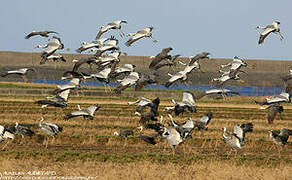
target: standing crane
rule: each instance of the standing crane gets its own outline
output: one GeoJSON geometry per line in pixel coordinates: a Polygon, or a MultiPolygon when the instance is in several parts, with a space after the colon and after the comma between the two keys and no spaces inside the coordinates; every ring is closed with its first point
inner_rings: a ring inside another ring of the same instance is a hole
{"type": "Polygon", "coordinates": [[[1,142],[5,140],[9,140],[6,143],[2,148],[2,150],[4,150],[8,144],[14,140],[15,136],[13,131],[8,128],[4,126],[0,125],[0,142],[1,142]]]}
{"type": "Polygon", "coordinates": [[[41,119],[39,123],[39,127],[41,130],[46,136],[45,140],[44,141],[46,149],[48,145],[48,136],[52,136],[53,137],[53,141],[54,141],[56,136],[57,136],[59,132],[62,132],[62,127],[59,126],[53,123],[46,122],[42,122],[44,121],[44,119],[42,116],[41,119]]]}
{"type": "Polygon", "coordinates": [[[248,123],[244,124],[234,126],[233,131],[233,133],[229,133],[229,137],[226,133],[226,128],[224,127],[221,129],[223,130],[222,135],[224,142],[228,144],[232,149],[239,149],[244,145],[245,133],[254,131],[253,130],[253,124],[251,123],[248,123]]]}

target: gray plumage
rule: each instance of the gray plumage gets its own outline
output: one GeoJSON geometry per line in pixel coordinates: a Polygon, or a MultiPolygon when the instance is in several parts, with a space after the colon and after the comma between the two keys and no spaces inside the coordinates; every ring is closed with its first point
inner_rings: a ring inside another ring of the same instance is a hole
{"type": "Polygon", "coordinates": [[[284,39],[280,32],[280,30],[279,26],[280,22],[278,21],[273,21],[268,25],[264,27],[260,26],[255,27],[258,29],[263,29],[263,30],[260,35],[258,42],[258,44],[262,44],[267,36],[272,33],[278,34],[280,38],[280,40],[283,40],[284,39]]]}
{"type": "Polygon", "coordinates": [[[231,134],[230,132],[228,137],[226,134],[226,129],[224,126],[222,136],[225,143],[227,143],[232,149],[241,148],[244,144],[245,134],[248,132],[252,132],[253,130],[253,124],[251,123],[245,123],[247,124],[243,124],[234,126],[233,131],[231,134]]]}
{"type": "Polygon", "coordinates": [[[58,32],[52,31],[37,31],[39,32],[35,31],[33,31],[24,37],[26,38],[24,39],[29,39],[31,37],[39,35],[40,36],[45,37],[49,37],[49,34],[52,33],[58,34],[58,32]]]}
{"type": "Polygon", "coordinates": [[[182,101],[180,102],[175,102],[173,99],[172,102],[174,103],[174,107],[167,107],[169,111],[174,111],[175,115],[178,115],[185,112],[187,110],[192,113],[194,113],[196,112],[195,101],[195,97],[193,93],[188,91],[183,93],[182,101]]]}
{"type": "Polygon", "coordinates": [[[196,55],[190,59],[189,66],[192,66],[194,63],[199,61],[200,60],[205,59],[209,59],[209,57],[207,57],[211,54],[208,52],[203,52],[201,53],[200,53],[196,55]]]}
{"type": "Polygon", "coordinates": [[[12,74],[16,75],[20,75],[23,76],[27,74],[29,71],[34,72],[36,72],[36,70],[32,68],[20,68],[22,69],[12,70],[8,71],[2,74],[1,73],[1,77],[5,77],[9,75],[14,75],[12,74]]]}
{"type": "Polygon", "coordinates": [[[39,127],[43,133],[47,135],[48,136],[57,136],[59,132],[62,132],[62,127],[59,126],[53,123],[46,122],[42,122],[44,121],[44,119],[42,116],[41,119],[39,123],[39,127]]]}
{"type": "Polygon", "coordinates": [[[270,139],[276,144],[282,146],[287,144],[288,143],[288,139],[291,134],[292,136],[292,130],[284,128],[283,127],[280,131],[272,130],[269,131],[270,135],[270,139]]]}
{"type": "Polygon", "coordinates": [[[35,134],[34,131],[33,131],[27,127],[22,125],[19,125],[16,121],[15,126],[15,134],[21,135],[23,139],[25,135],[26,136],[30,136],[30,137],[34,135],[35,134]]]}
{"type": "Polygon", "coordinates": [[[101,26],[99,31],[97,35],[96,34],[96,39],[99,39],[102,35],[103,34],[108,31],[112,29],[119,30],[120,30],[120,35],[123,36],[124,36],[124,34],[121,30],[121,24],[123,23],[127,23],[127,21],[123,20],[118,20],[116,21],[115,21],[111,23],[109,23],[105,26],[101,26]]]}
{"type": "Polygon", "coordinates": [[[134,134],[133,130],[127,129],[121,129],[120,132],[114,132],[114,135],[128,137],[129,136],[133,136],[134,134]]]}
{"type": "Polygon", "coordinates": [[[64,119],[67,120],[68,120],[75,117],[83,116],[83,118],[88,118],[92,120],[93,120],[95,111],[99,110],[100,109],[100,105],[96,104],[98,105],[93,105],[88,107],[88,108],[77,110],[79,111],[74,111],[70,113],[67,114],[64,119]]]}
{"type": "Polygon", "coordinates": [[[138,121],[142,124],[144,124],[150,121],[150,120],[152,121],[156,121],[158,120],[157,117],[159,115],[158,108],[160,103],[160,99],[158,97],[156,98],[152,101],[152,105],[148,111],[143,111],[145,112],[140,113],[140,121],[138,121]]]}
{"type": "Polygon", "coordinates": [[[154,58],[151,62],[149,66],[149,69],[155,69],[155,66],[159,64],[162,60],[167,59],[171,59],[171,55],[167,54],[172,50],[174,50],[170,47],[162,49],[162,51],[154,57],[154,58]]]}
{"type": "Polygon", "coordinates": [[[209,112],[207,113],[200,118],[202,119],[194,121],[194,126],[198,128],[198,130],[208,130],[208,127],[206,127],[210,122],[213,116],[213,113],[211,112],[209,112]]]}
{"type": "Polygon", "coordinates": [[[191,133],[192,135],[192,132],[195,127],[193,120],[189,117],[187,121],[181,124],[179,124],[174,121],[172,116],[170,115],[172,114],[168,114],[169,117],[171,121],[172,126],[179,132],[181,137],[184,138],[188,138],[186,137],[192,138],[191,133]]]}
{"type": "Polygon", "coordinates": [[[132,37],[125,43],[126,46],[130,46],[135,42],[144,37],[148,37],[152,39],[153,42],[157,42],[157,40],[153,39],[152,34],[153,27],[148,27],[143,29],[138,31],[138,32],[130,34],[127,35],[132,37]]]}
{"type": "Polygon", "coordinates": [[[59,107],[63,108],[67,106],[67,102],[71,89],[66,89],[68,90],[65,90],[61,92],[55,96],[51,97],[47,97],[47,99],[45,100],[41,100],[34,102],[37,104],[43,105],[41,106],[43,107],[52,106],[59,107]]]}
{"type": "Polygon", "coordinates": [[[64,44],[62,43],[60,38],[54,36],[54,37],[50,39],[49,43],[46,45],[44,50],[41,55],[42,59],[42,62],[41,60],[40,64],[44,64],[48,57],[55,53],[56,51],[60,49],[64,49],[64,44]]]}

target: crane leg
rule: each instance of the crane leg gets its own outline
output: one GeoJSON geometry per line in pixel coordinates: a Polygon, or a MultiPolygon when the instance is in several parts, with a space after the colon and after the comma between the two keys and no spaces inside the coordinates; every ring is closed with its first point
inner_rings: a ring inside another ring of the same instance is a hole
{"type": "Polygon", "coordinates": [[[4,151],[7,146],[10,142],[10,140],[8,140],[2,148],[2,151],[4,151]]]}
{"type": "Polygon", "coordinates": [[[124,146],[124,148],[127,144],[127,137],[125,137],[124,146]]]}
{"type": "Polygon", "coordinates": [[[279,113],[280,120],[283,120],[281,113],[279,113]]]}
{"type": "Polygon", "coordinates": [[[206,143],[206,139],[205,139],[200,148],[202,149],[202,147],[203,149],[206,143]]]}
{"type": "Polygon", "coordinates": [[[280,38],[280,40],[283,40],[284,38],[280,32],[275,33],[278,34],[280,38]]]}
{"type": "Polygon", "coordinates": [[[55,142],[55,136],[53,136],[52,144],[56,143],[55,142]]]}
{"type": "Polygon", "coordinates": [[[103,83],[104,85],[104,90],[107,94],[107,88],[105,83],[103,83]]]}
{"type": "Polygon", "coordinates": [[[150,37],[153,42],[154,43],[159,42],[151,36],[150,37]]]}
{"type": "Polygon", "coordinates": [[[175,155],[175,147],[173,146],[171,146],[172,150],[172,155],[175,155]]]}
{"type": "Polygon", "coordinates": [[[28,83],[29,82],[26,76],[24,74],[22,77],[25,83],[28,83]]]}
{"type": "Polygon", "coordinates": [[[119,33],[121,37],[124,37],[125,35],[122,30],[119,30],[119,33]]]}
{"type": "Polygon", "coordinates": [[[46,140],[45,149],[47,149],[49,140],[49,137],[47,135],[46,140]]]}
{"type": "Polygon", "coordinates": [[[107,85],[110,92],[112,91],[111,87],[108,85],[107,85]]]}

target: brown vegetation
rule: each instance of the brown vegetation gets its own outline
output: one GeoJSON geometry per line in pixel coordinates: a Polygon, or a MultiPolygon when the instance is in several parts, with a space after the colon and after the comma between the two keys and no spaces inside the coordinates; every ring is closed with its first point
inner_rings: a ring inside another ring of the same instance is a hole
{"type": "MultiPolygon", "coordinates": [[[[0,108],[1,124],[13,125],[16,121],[31,128],[36,131],[37,135],[31,138],[26,137],[23,139],[17,136],[14,142],[8,145],[7,150],[0,153],[0,172],[7,171],[55,171],[58,176],[96,176],[101,179],[181,179],[272,179],[291,179],[292,149],[291,139],[286,147],[281,148],[275,145],[269,140],[268,129],[279,129],[283,127],[291,128],[292,105],[285,105],[285,110],[282,116],[283,120],[276,119],[274,125],[268,125],[266,121],[266,111],[260,110],[254,105],[250,105],[251,99],[247,97],[233,97],[226,100],[204,98],[198,102],[198,113],[192,114],[187,113],[182,116],[175,117],[175,121],[184,122],[189,115],[195,120],[208,111],[213,112],[214,116],[208,131],[193,133],[193,139],[188,139],[177,148],[176,154],[172,155],[170,146],[162,139],[158,139],[158,144],[154,146],[145,143],[138,138],[138,130],[134,136],[127,139],[114,136],[113,132],[124,128],[136,130],[139,118],[134,116],[135,106],[127,106],[127,101],[134,98],[103,96],[81,96],[72,95],[69,100],[69,106],[63,109],[58,109],[51,107],[43,109],[32,101],[44,98],[47,94],[17,94],[9,95],[0,93],[0,108]],[[224,125],[230,130],[236,123],[253,122],[255,126],[254,133],[247,134],[245,146],[237,152],[231,150],[221,139],[221,129],[224,125]],[[47,150],[42,144],[44,137],[38,126],[41,115],[45,117],[45,121],[57,123],[64,128],[53,143],[50,137],[50,143],[47,150]],[[68,121],[63,120],[65,114],[77,109],[77,103],[80,103],[81,107],[86,107],[90,104],[100,103],[102,107],[96,114],[94,120],[85,120],[81,118],[74,118],[68,121]]],[[[164,107],[170,105],[169,98],[162,98],[160,113],[165,116],[165,125],[168,121],[164,107]]],[[[41,89],[47,85],[36,85],[41,89]]],[[[144,134],[152,133],[147,129],[144,134]]],[[[30,84],[32,90],[34,85],[30,84]]]]}

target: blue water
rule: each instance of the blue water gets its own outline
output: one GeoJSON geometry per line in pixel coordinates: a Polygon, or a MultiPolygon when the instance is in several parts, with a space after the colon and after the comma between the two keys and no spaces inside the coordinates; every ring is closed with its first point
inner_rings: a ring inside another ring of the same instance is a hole
{"type": "MultiPolygon", "coordinates": [[[[282,92],[282,88],[281,87],[261,86],[224,86],[224,88],[238,92],[242,95],[249,96],[269,96],[278,94],[282,92]]],[[[175,84],[168,88],[167,88],[162,85],[148,85],[143,89],[170,89],[175,90],[179,89],[184,90],[193,90],[204,91],[215,88],[214,86],[208,85],[189,85],[179,84],[175,84]]],[[[59,80],[34,80],[34,83],[51,84],[59,84],[57,85],[65,84],[69,82],[69,80],[65,81],[59,80]]],[[[90,81],[88,82],[82,82],[81,85],[94,86],[103,86],[103,83],[94,81],[90,81]]],[[[113,87],[118,85],[118,83],[112,83],[112,82],[108,84],[108,85],[113,87]]]]}

